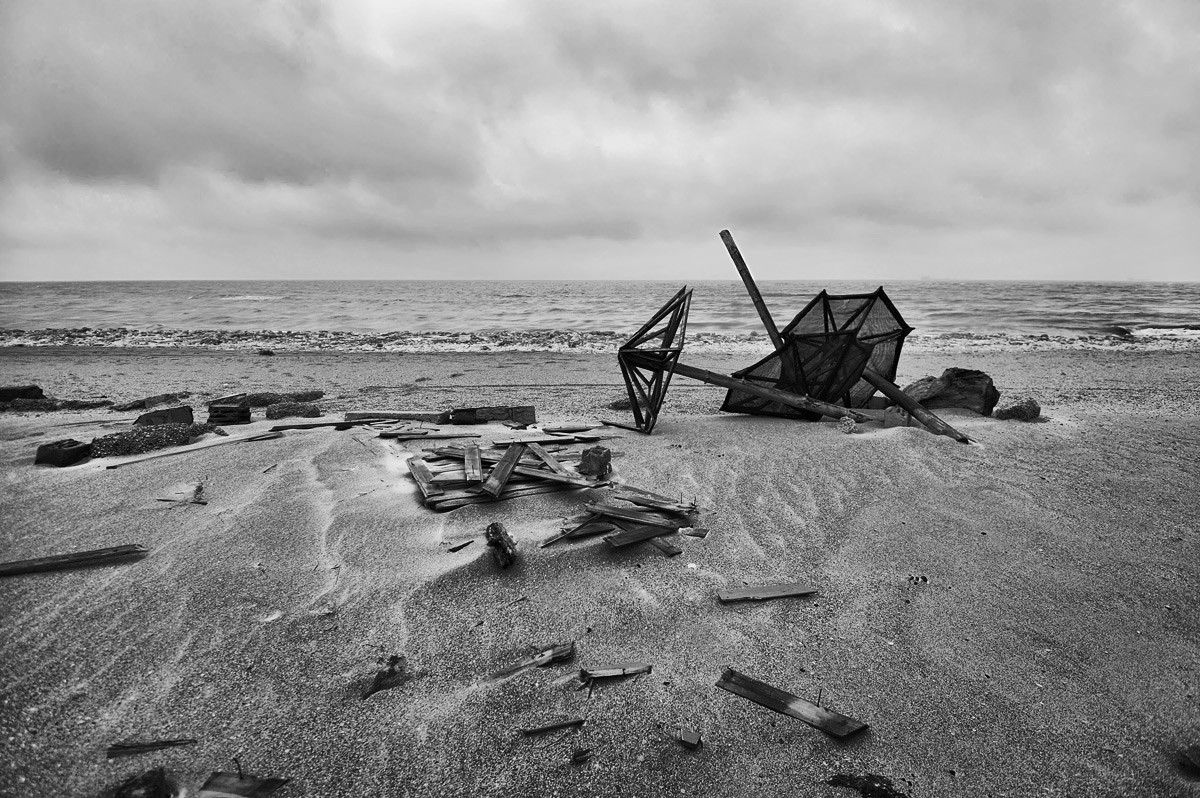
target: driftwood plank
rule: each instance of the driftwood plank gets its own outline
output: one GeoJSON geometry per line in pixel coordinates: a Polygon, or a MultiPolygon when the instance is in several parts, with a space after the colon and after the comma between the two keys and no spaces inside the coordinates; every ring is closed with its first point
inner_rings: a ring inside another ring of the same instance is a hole
{"type": "Polygon", "coordinates": [[[809,584],[803,583],[785,583],[781,584],[753,586],[718,591],[718,597],[721,602],[752,601],[759,601],[781,597],[810,595],[817,592],[817,588],[809,584]]]}
{"type": "Polygon", "coordinates": [[[488,503],[537,494],[562,492],[574,490],[571,486],[554,484],[544,485],[524,485],[515,487],[509,486],[498,498],[482,493],[469,493],[465,492],[453,498],[444,497],[435,497],[426,501],[426,505],[438,512],[445,512],[461,507],[475,504],[488,503]]]}
{"type": "Polygon", "coordinates": [[[674,529],[655,526],[642,525],[632,527],[603,539],[612,547],[619,548],[638,543],[660,536],[674,534],[674,529]]]}
{"type": "Polygon", "coordinates": [[[520,733],[524,736],[536,736],[561,730],[582,727],[586,721],[582,718],[576,718],[549,724],[537,727],[522,729],[520,733]]]}
{"type": "Polygon", "coordinates": [[[399,441],[444,439],[467,438],[477,438],[482,437],[477,433],[454,432],[448,431],[386,431],[379,433],[378,438],[393,439],[399,441]]]}
{"type": "Polygon", "coordinates": [[[525,449],[524,445],[519,444],[511,447],[492,469],[482,487],[483,491],[495,497],[499,497],[525,449]]]}
{"type": "Polygon", "coordinates": [[[674,530],[690,525],[686,520],[669,518],[661,514],[641,510],[625,508],[607,504],[593,502],[585,505],[587,511],[597,515],[624,520],[639,524],[657,526],[674,530]]]}
{"type": "Polygon", "coordinates": [[[480,448],[478,443],[471,442],[465,447],[463,459],[464,463],[464,469],[466,480],[472,482],[482,482],[484,478],[482,468],[482,463],[480,453],[480,448]]]}
{"type": "Polygon", "coordinates": [[[683,553],[682,549],[667,541],[660,537],[652,537],[647,542],[659,550],[668,557],[678,556],[683,553]]]}
{"type": "Polygon", "coordinates": [[[179,738],[154,741],[113,743],[109,746],[106,752],[106,758],[110,759],[141,754],[169,748],[196,744],[198,740],[191,738],[179,738]]]}
{"type": "Polygon", "coordinates": [[[612,498],[626,501],[640,506],[652,508],[673,513],[686,514],[698,511],[698,505],[694,502],[685,504],[666,497],[624,486],[612,494],[612,498]]]}
{"type": "Polygon", "coordinates": [[[536,667],[545,667],[555,663],[572,661],[576,654],[576,648],[573,640],[566,643],[553,645],[519,661],[510,666],[492,674],[491,679],[502,679],[536,667]]]}
{"type": "Polygon", "coordinates": [[[576,539],[616,531],[617,527],[612,523],[597,521],[592,517],[573,528],[563,530],[557,534],[542,541],[538,546],[544,548],[562,539],[576,539]]]}
{"type": "Polygon", "coordinates": [[[648,674],[652,672],[652,665],[647,663],[640,663],[636,662],[602,667],[581,669],[580,674],[581,680],[586,681],[594,679],[612,678],[642,674],[648,674]]]}
{"type": "Polygon", "coordinates": [[[31,573],[92,566],[129,559],[139,559],[149,554],[149,549],[139,544],[128,544],[118,546],[65,554],[0,563],[0,576],[13,576],[31,573]]]}
{"type": "Polygon", "coordinates": [[[443,489],[432,482],[432,474],[422,458],[414,456],[409,458],[406,462],[410,472],[417,484],[423,495],[427,499],[444,493],[443,489]]]}
{"type": "Polygon", "coordinates": [[[717,682],[716,686],[779,713],[798,719],[835,737],[842,738],[868,728],[867,724],[820,706],[787,692],[728,668],[717,682]]]}
{"type": "Polygon", "coordinates": [[[555,473],[564,476],[573,476],[558,460],[538,443],[528,443],[527,448],[539,459],[555,473]]]}

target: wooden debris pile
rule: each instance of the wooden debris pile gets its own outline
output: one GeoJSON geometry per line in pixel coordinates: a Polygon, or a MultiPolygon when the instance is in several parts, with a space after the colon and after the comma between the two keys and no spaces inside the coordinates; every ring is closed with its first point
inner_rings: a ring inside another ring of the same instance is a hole
{"type": "MultiPolygon", "coordinates": [[[[493,441],[493,446],[485,449],[475,442],[459,443],[429,449],[408,459],[407,465],[423,496],[426,506],[440,513],[472,504],[500,501],[527,495],[593,488],[610,484],[607,480],[580,474],[577,469],[579,455],[562,451],[565,445],[578,442],[575,435],[546,435],[493,441]]],[[[441,436],[441,432],[432,432],[429,437],[441,436]]],[[[452,437],[467,437],[459,433],[452,437]]]]}
{"type": "Polygon", "coordinates": [[[604,539],[614,550],[647,541],[668,556],[680,554],[682,550],[664,538],[678,534],[681,530],[690,529],[699,521],[699,506],[694,502],[686,503],[629,486],[622,486],[604,501],[587,502],[584,506],[587,514],[575,525],[540,543],[543,548],[565,538],[574,540],[601,534],[607,535],[604,539]]]}

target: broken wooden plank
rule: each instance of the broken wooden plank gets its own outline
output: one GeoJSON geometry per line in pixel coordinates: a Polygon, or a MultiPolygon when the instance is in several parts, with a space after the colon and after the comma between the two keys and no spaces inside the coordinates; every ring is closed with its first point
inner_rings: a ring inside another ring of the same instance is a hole
{"type": "Polygon", "coordinates": [[[491,503],[530,495],[571,491],[579,489],[567,485],[551,484],[539,485],[531,485],[509,486],[498,498],[481,492],[465,491],[458,492],[453,496],[448,494],[426,500],[426,505],[437,512],[443,512],[474,504],[491,503]]]}
{"type": "Polygon", "coordinates": [[[494,447],[503,448],[518,443],[537,443],[542,444],[569,443],[587,443],[596,442],[608,439],[613,436],[604,436],[592,433],[569,433],[567,434],[530,434],[506,438],[493,439],[492,443],[494,447]]]}
{"type": "Polygon", "coordinates": [[[239,773],[213,772],[197,794],[197,798],[265,798],[289,782],[288,778],[262,777],[248,774],[239,773]]]}
{"type": "Polygon", "coordinates": [[[552,664],[571,661],[577,655],[574,640],[561,644],[555,644],[519,661],[508,667],[492,674],[491,679],[497,679],[506,678],[526,670],[538,667],[546,667],[552,664]]]}
{"type": "Polygon", "coordinates": [[[391,439],[400,442],[415,440],[449,439],[464,438],[478,438],[482,436],[478,433],[445,431],[437,430],[422,431],[418,430],[402,430],[398,431],[384,431],[379,433],[378,438],[391,439]]]}
{"type": "Polygon", "coordinates": [[[674,530],[689,525],[686,519],[670,518],[658,513],[621,507],[597,502],[585,504],[585,510],[597,515],[628,521],[639,524],[657,526],[674,530]]]}
{"type": "Polygon", "coordinates": [[[562,539],[573,539],[608,533],[618,529],[613,523],[597,521],[594,516],[572,528],[562,530],[557,534],[541,542],[538,546],[544,548],[562,539]]]}
{"type": "Polygon", "coordinates": [[[492,469],[482,487],[483,491],[495,497],[499,496],[517,464],[525,449],[524,445],[519,444],[511,447],[492,469]]]}
{"type": "Polygon", "coordinates": [[[492,554],[498,566],[502,568],[509,568],[515,560],[517,546],[501,522],[492,522],[486,529],[485,536],[487,545],[492,548],[492,554]]]}
{"type": "Polygon", "coordinates": [[[566,729],[581,728],[587,721],[582,718],[576,718],[552,723],[537,727],[522,729],[521,734],[527,737],[545,734],[566,729]]]}
{"type": "Polygon", "coordinates": [[[126,560],[140,559],[149,554],[149,549],[139,544],[127,544],[118,546],[65,554],[0,563],[0,577],[75,568],[83,568],[126,560]]]}
{"type": "Polygon", "coordinates": [[[647,542],[659,550],[668,557],[678,556],[683,553],[682,549],[665,540],[657,536],[649,538],[647,542]]]}
{"type": "Polygon", "coordinates": [[[706,528],[693,528],[685,527],[680,529],[681,534],[692,537],[701,538],[707,537],[709,530],[706,528]]]}
{"type": "Polygon", "coordinates": [[[126,742],[110,744],[105,754],[108,759],[135,755],[170,748],[196,744],[198,740],[191,738],[179,738],[153,741],[126,742]]]}
{"type": "Polygon", "coordinates": [[[450,552],[455,553],[471,545],[475,541],[472,539],[461,543],[451,546],[447,549],[450,552]]]}
{"type": "Polygon", "coordinates": [[[697,502],[685,503],[655,494],[626,486],[624,486],[612,494],[611,498],[622,500],[641,506],[678,514],[688,514],[697,512],[699,508],[697,502]]]}
{"type": "Polygon", "coordinates": [[[761,601],[780,597],[809,595],[817,592],[817,588],[807,583],[783,583],[774,585],[752,586],[718,591],[718,597],[721,602],[726,603],[740,601],[761,601]]]}
{"type": "Polygon", "coordinates": [[[464,473],[467,481],[472,482],[481,482],[484,480],[480,450],[478,443],[472,442],[465,447],[463,460],[464,464],[464,473]]]}
{"type": "Polygon", "coordinates": [[[364,692],[361,699],[365,700],[373,694],[400,686],[412,679],[413,675],[408,670],[406,657],[398,654],[391,654],[387,662],[386,666],[378,671],[373,678],[371,685],[364,692]]]}
{"type": "Polygon", "coordinates": [[[105,466],[110,470],[149,460],[202,450],[228,444],[276,439],[284,437],[282,432],[269,432],[243,436],[221,438],[185,447],[181,447],[166,451],[158,451],[128,459],[122,462],[105,466]]]}
{"type": "Polygon", "coordinates": [[[423,496],[427,499],[443,494],[444,490],[440,486],[433,483],[432,474],[429,470],[428,466],[422,458],[414,456],[407,459],[406,463],[423,496]]]}
{"type": "Polygon", "coordinates": [[[575,477],[558,460],[538,443],[533,442],[526,444],[528,449],[553,472],[562,476],[568,476],[575,477]]]}
{"type": "Polygon", "coordinates": [[[846,737],[868,728],[867,724],[831,710],[826,709],[804,699],[743,674],[728,667],[715,685],[720,688],[779,713],[795,718],[838,738],[846,737]]]}
{"type": "Polygon", "coordinates": [[[634,662],[594,668],[581,669],[580,674],[581,680],[586,681],[597,679],[613,678],[651,673],[653,666],[647,663],[634,662]]]}
{"type": "Polygon", "coordinates": [[[659,536],[675,534],[675,529],[646,525],[631,526],[614,535],[604,538],[607,543],[614,548],[620,548],[645,541],[659,536]]]}
{"type": "Polygon", "coordinates": [[[339,430],[344,430],[349,429],[355,426],[371,423],[373,419],[362,419],[358,420],[353,420],[329,422],[302,422],[272,426],[269,431],[278,432],[289,430],[307,430],[330,427],[339,430]]]}

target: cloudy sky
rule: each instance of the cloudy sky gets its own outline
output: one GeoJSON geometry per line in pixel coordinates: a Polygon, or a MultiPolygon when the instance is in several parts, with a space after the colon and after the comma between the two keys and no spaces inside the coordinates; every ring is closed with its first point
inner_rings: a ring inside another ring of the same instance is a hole
{"type": "Polygon", "coordinates": [[[1200,3],[1195,0],[766,0],[746,4],[719,0],[465,0],[460,2],[180,0],[2,0],[0,15],[0,279],[429,278],[593,278],[736,279],[717,232],[730,227],[759,278],[1200,279],[1200,3]]]}

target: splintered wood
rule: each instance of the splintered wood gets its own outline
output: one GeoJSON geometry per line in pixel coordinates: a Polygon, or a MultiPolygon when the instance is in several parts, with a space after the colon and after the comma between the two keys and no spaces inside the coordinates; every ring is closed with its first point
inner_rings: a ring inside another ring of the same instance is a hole
{"type": "MultiPolygon", "coordinates": [[[[418,456],[414,455],[407,460],[410,474],[420,489],[426,505],[435,511],[444,512],[468,505],[506,500],[523,496],[605,486],[609,481],[578,474],[573,468],[579,457],[578,453],[550,452],[544,445],[513,442],[503,448],[482,448],[476,443],[435,447],[418,456]]],[[[558,439],[559,444],[571,444],[571,439],[558,439]]]]}
{"type": "Polygon", "coordinates": [[[837,738],[846,737],[868,728],[867,724],[823,707],[739,672],[728,667],[717,682],[716,686],[774,711],[800,720],[837,738]]]}

